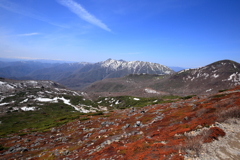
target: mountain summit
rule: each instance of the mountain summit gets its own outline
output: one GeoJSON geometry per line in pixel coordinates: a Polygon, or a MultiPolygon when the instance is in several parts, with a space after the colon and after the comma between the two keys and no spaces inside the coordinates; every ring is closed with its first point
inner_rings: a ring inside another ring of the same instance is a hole
{"type": "Polygon", "coordinates": [[[163,65],[156,63],[147,62],[139,61],[131,61],[117,60],[109,59],[105,61],[103,61],[98,63],[101,67],[111,69],[109,70],[116,71],[128,69],[129,73],[138,74],[142,73],[151,74],[166,74],[175,73],[171,69],[163,65]]]}

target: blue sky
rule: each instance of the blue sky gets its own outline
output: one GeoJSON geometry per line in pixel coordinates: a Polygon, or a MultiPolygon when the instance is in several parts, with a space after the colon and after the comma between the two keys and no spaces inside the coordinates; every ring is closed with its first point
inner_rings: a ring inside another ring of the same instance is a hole
{"type": "Polygon", "coordinates": [[[203,66],[218,60],[229,59],[240,62],[240,0],[0,0],[0,57],[7,58],[46,59],[55,59],[71,61],[77,61],[94,62],[103,61],[109,58],[116,59],[123,59],[129,61],[134,61],[136,60],[154,62],[170,66],[189,67],[193,68],[203,66]]]}

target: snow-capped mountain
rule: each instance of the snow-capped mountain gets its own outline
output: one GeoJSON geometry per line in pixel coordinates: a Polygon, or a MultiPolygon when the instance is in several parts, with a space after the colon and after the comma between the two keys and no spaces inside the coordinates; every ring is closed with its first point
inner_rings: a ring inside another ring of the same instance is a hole
{"type": "Polygon", "coordinates": [[[67,77],[60,80],[59,82],[68,87],[72,89],[82,89],[87,86],[96,81],[108,78],[116,78],[125,76],[129,74],[138,74],[142,73],[151,74],[160,74],[162,75],[171,74],[175,72],[169,68],[165,66],[160,64],[147,62],[137,61],[130,61],[130,62],[122,60],[118,60],[108,59],[108,60],[92,64],[88,64],[73,73],[67,77]]]}
{"type": "Polygon", "coordinates": [[[139,61],[129,61],[117,60],[109,59],[107,60],[102,62],[96,63],[98,64],[102,67],[112,71],[115,71],[127,69],[129,71],[134,74],[144,73],[151,74],[166,74],[175,73],[171,69],[163,65],[155,63],[139,61]]]}

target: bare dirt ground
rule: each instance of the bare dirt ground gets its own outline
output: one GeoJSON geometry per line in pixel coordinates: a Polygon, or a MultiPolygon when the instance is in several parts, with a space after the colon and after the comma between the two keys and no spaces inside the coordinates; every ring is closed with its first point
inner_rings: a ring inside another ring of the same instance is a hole
{"type": "Polygon", "coordinates": [[[216,126],[224,130],[226,134],[224,137],[219,137],[219,139],[214,141],[211,143],[207,143],[203,144],[202,149],[200,152],[200,156],[195,158],[190,158],[186,156],[185,157],[186,160],[239,160],[240,158],[240,120],[238,119],[230,119],[222,123],[215,123],[215,127],[216,126]]]}

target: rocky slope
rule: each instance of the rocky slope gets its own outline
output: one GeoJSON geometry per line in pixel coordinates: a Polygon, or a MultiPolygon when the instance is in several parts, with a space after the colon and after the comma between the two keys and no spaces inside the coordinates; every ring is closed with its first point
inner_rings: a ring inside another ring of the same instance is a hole
{"type": "MultiPolygon", "coordinates": [[[[44,130],[26,127],[18,131],[3,133],[6,128],[0,130],[2,135],[0,139],[0,153],[1,159],[97,159],[174,159],[195,158],[204,154],[206,148],[203,144],[210,144],[223,139],[220,137],[227,137],[234,141],[234,137],[230,137],[228,132],[222,123],[230,118],[236,119],[240,118],[240,85],[235,88],[206,96],[184,97],[181,98],[177,97],[163,101],[155,100],[153,104],[145,104],[144,107],[132,107],[123,109],[110,108],[104,112],[89,113],[85,114],[77,112],[64,112],[69,114],[54,121],[59,125],[52,125],[44,123],[44,130]]],[[[12,114],[16,116],[21,113],[22,120],[26,114],[30,112],[29,118],[38,111],[12,112],[5,116],[1,117],[1,122],[0,127],[11,123],[10,128],[21,126],[21,121],[16,123],[12,117],[12,122],[7,121],[8,117],[12,114]]],[[[106,101],[113,104],[119,104],[124,103],[124,100],[117,100],[112,97],[102,97],[101,101],[96,101],[100,105],[105,106],[106,101]]],[[[229,144],[226,146],[221,146],[223,151],[230,149],[237,149],[235,144],[229,144]]],[[[235,155],[224,154],[224,156],[217,156],[216,159],[231,158],[235,155]]],[[[40,108],[39,112],[46,118],[52,115],[47,112],[42,113],[40,108]]],[[[62,104],[57,106],[59,112],[66,107],[62,104]]],[[[142,98],[132,97],[132,101],[139,102],[142,98]]],[[[54,107],[51,102],[47,108],[54,107]]],[[[36,122],[42,125],[41,121],[36,122]]],[[[232,123],[239,123],[237,120],[232,123]]],[[[25,127],[29,124],[25,122],[25,127]]],[[[209,152],[215,152],[210,149],[209,152]]],[[[126,98],[131,100],[131,97],[126,98]]]]}
{"type": "Polygon", "coordinates": [[[148,96],[148,93],[155,94],[156,96],[164,94],[171,94],[184,96],[189,95],[197,95],[215,93],[221,90],[228,88],[233,87],[240,84],[240,64],[236,62],[228,60],[222,60],[224,61],[219,61],[200,68],[183,70],[173,74],[169,75],[159,76],[161,75],[154,75],[140,74],[130,75],[122,78],[114,79],[105,79],[101,81],[96,82],[89,86],[84,90],[87,92],[98,92],[99,95],[103,94],[103,95],[107,94],[104,92],[111,92],[112,95],[116,95],[127,94],[127,95],[138,94],[138,96],[148,96]]]}
{"type": "Polygon", "coordinates": [[[198,94],[216,93],[219,89],[220,90],[228,88],[233,87],[240,84],[240,64],[236,62],[228,60],[221,60],[223,61],[218,61],[203,67],[195,69],[189,69],[178,72],[175,74],[152,85],[151,86],[156,89],[158,90],[162,90],[167,92],[181,95],[198,94]]]}
{"type": "Polygon", "coordinates": [[[79,111],[84,113],[100,111],[102,110],[102,108],[97,106],[89,100],[85,100],[89,96],[83,92],[78,92],[67,89],[63,86],[55,82],[51,81],[45,81],[23,80],[15,80],[0,78],[0,115],[5,115],[9,113],[15,112],[30,111],[34,111],[41,110],[42,107],[50,103],[54,103],[57,107],[57,105],[62,105],[70,107],[72,111],[79,111]]]}

